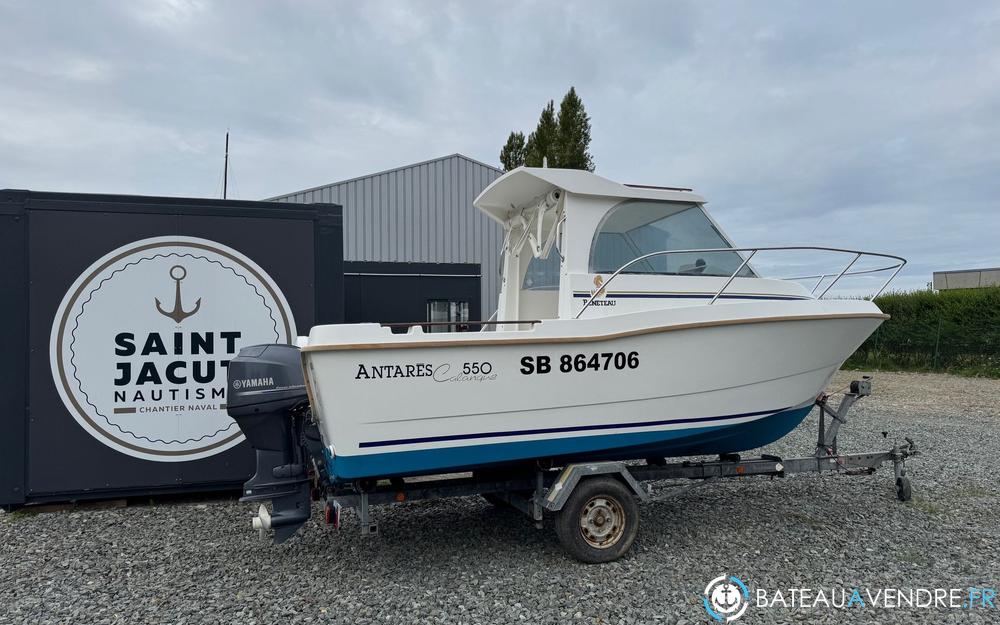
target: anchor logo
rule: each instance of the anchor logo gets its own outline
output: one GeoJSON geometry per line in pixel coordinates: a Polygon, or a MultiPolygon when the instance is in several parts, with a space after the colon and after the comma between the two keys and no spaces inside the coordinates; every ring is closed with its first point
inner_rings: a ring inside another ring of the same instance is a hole
{"type": "Polygon", "coordinates": [[[181,291],[181,281],[186,278],[187,272],[185,268],[179,265],[176,265],[170,268],[169,275],[175,282],[175,300],[173,310],[169,311],[164,310],[159,299],[154,297],[157,311],[165,316],[170,318],[179,324],[185,319],[197,313],[200,308],[201,302],[201,297],[197,300],[194,308],[190,311],[184,311],[182,302],[181,291]]]}

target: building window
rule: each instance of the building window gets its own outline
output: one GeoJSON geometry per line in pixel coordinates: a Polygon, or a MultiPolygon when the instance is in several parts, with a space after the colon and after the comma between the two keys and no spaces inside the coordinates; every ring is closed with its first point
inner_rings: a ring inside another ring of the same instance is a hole
{"type": "Polygon", "coordinates": [[[434,323],[448,323],[454,325],[434,325],[426,327],[429,332],[444,332],[465,331],[467,327],[462,328],[459,324],[467,324],[469,320],[469,303],[465,301],[433,300],[427,300],[427,321],[434,323]]]}

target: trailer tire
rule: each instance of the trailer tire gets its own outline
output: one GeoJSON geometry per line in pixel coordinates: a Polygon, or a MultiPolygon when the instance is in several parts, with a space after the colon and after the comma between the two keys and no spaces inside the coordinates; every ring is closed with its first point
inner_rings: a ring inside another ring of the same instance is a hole
{"type": "Polygon", "coordinates": [[[591,477],[580,482],[555,518],[555,529],[559,541],[571,556],[584,563],[603,563],[618,559],[628,551],[636,536],[639,522],[638,507],[632,492],[618,480],[610,477],[591,477]]]}

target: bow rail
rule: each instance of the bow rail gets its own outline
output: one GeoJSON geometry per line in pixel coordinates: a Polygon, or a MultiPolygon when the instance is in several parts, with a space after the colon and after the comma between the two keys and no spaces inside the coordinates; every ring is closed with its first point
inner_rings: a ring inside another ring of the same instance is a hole
{"type": "Polygon", "coordinates": [[[895,255],[840,248],[813,246],[776,246],[774,247],[713,248],[674,250],[662,250],[642,255],[624,264],[615,271],[609,277],[585,302],[582,309],[574,316],[578,319],[597,297],[607,290],[609,284],[619,275],[633,265],[654,257],[676,254],[734,252],[747,254],[740,265],[728,278],[721,288],[717,290],[708,305],[714,304],[758,252],[783,251],[816,251],[833,252],[853,255],[849,262],[838,272],[779,279],[795,281],[819,278],[811,291],[812,295],[827,278],[836,276],[815,299],[822,299],[838,281],[847,276],[877,273],[888,271],[893,272],[872,297],[878,297],[907,263],[906,259],[895,255]],[[884,258],[896,261],[888,266],[851,272],[851,268],[861,257],[884,258]]]}

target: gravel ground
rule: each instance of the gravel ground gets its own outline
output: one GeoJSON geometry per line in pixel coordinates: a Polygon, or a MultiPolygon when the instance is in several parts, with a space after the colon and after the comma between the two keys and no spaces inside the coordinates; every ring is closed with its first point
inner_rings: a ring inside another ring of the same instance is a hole
{"type": "MultiPolygon", "coordinates": [[[[916,495],[908,505],[895,501],[891,467],[872,476],[801,475],[773,481],[758,478],[709,484],[667,501],[641,506],[642,525],[632,552],[620,561],[602,566],[584,566],[565,557],[551,530],[537,531],[517,513],[496,509],[475,498],[411,504],[377,511],[381,537],[362,541],[353,517],[339,533],[311,521],[297,537],[278,547],[257,540],[248,527],[254,506],[230,501],[132,506],[122,509],[0,514],[0,623],[397,623],[548,623],[708,623],[700,594],[709,580],[724,573],[736,574],[753,588],[890,588],[1000,586],[1000,496],[998,492],[1000,433],[1000,381],[913,374],[879,374],[873,396],[860,402],[840,439],[843,452],[882,450],[889,446],[879,432],[915,438],[924,454],[907,464],[916,495]]],[[[785,609],[751,606],[738,623],[804,622],[997,623],[1000,611],[914,608],[785,609]]],[[[815,441],[816,412],[801,427],[765,451],[785,455],[807,455],[815,441]]],[[[840,373],[835,389],[859,374],[840,373]]]]}

